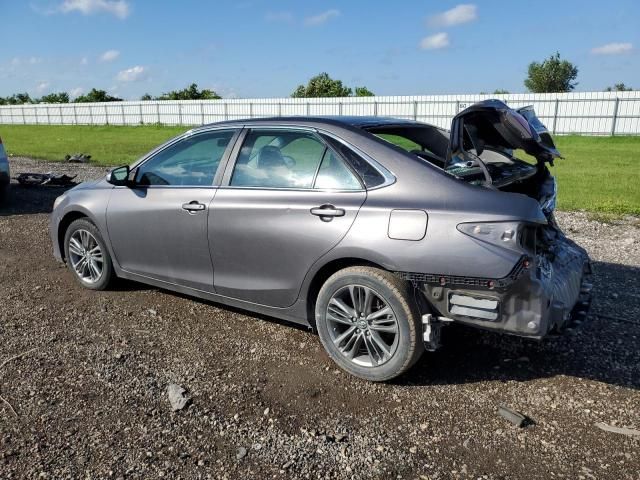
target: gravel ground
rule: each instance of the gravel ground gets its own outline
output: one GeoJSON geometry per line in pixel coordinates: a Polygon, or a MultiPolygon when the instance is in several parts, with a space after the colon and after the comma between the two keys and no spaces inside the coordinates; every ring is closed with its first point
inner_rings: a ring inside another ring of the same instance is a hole
{"type": "MultiPolygon", "coordinates": [[[[0,210],[0,478],[333,478],[640,479],[640,437],[606,432],[594,426],[598,423],[640,429],[640,231],[634,218],[606,225],[576,213],[557,215],[568,234],[588,249],[594,260],[596,298],[589,321],[581,329],[554,341],[535,343],[451,327],[445,333],[445,348],[434,354],[426,354],[410,373],[392,383],[372,385],[339,371],[324,353],[315,334],[271,319],[123,281],[115,291],[99,292],[83,291],[52,257],[47,230],[47,214],[61,189],[50,187],[25,188],[14,187],[10,204],[0,210]],[[173,382],[187,389],[192,400],[187,408],[173,412],[165,389],[173,382]],[[531,417],[533,424],[517,429],[495,413],[504,404],[531,417]]],[[[26,171],[79,173],[78,180],[99,176],[104,168],[57,164],[11,158],[13,174],[26,171]]]]}

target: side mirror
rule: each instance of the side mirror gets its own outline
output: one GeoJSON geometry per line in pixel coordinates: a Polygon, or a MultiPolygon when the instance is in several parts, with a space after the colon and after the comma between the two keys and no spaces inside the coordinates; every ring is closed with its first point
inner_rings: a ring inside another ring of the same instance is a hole
{"type": "Polygon", "coordinates": [[[130,168],[127,164],[126,166],[117,167],[113,169],[108,173],[107,178],[107,182],[115,186],[129,186],[130,184],[129,178],[130,172],[130,168]]]}

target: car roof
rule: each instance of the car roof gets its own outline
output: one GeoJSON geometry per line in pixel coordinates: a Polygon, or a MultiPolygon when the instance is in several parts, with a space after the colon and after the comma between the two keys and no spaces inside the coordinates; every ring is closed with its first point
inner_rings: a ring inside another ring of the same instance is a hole
{"type": "Polygon", "coordinates": [[[352,127],[365,129],[368,128],[388,126],[423,126],[426,124],[412,120],[389,117],[365,116],[281,116],[277,117],[270,117],[229,120],[207,124],[196,129],[218,126],[230,125],[264,125],[272,124],[276,125],[283,124],[307,126],[314,126],[323,125],[325,126],[352,127]]]}

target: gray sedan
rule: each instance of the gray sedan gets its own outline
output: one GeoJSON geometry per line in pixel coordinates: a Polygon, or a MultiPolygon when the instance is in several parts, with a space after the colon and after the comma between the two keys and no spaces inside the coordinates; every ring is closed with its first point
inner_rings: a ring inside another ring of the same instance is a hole
{"type": "Polygon", "coordinates": [[[530,108],[515,111],[498,101],[486,101],[466,109],[454,118],[450,131],[414,121],[372,117],[290,117],[222,122],[193,129],[150,152],[132,165],[113,169],[105,178],[77,186],[56,200],[49,227],[55,256],[66,263],[75,278],[84,288],[105,289],[117,276],[310,326],[316,330],[330,358],[351,374],[374,381],[390,380],[410,368],[425,351],[439,348],[441,328],[452,323],[538,339],[557,332],[584,315],[589,302],[589,259],[583,250],[565,237],[552,218],[557,185],[547,166],[560,156],[549,134],[530,108]],[[513,155],[520,148],[537,160],[526,163],[513,155]]]}

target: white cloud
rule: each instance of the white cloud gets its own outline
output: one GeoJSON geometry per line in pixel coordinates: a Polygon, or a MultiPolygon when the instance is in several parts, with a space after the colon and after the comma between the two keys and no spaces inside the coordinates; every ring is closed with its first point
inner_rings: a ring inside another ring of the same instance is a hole
{"type": "Polygon", "coordinates": [[[88,63],[88,58],[86,57],[82,57],[80,60],[80,64],[83,65],[87,65],[88,63]]]}
{"type": "Polygon", "coordinates": [[[428,22],[429,25],[435,27],[448,27],[466,23],[473,21],[477,18],[477,6],[473,4],[460,4],[449,10],[429,17],[428,22]]]}
{"type": "Polygon", "coordinates": [[[85,15],[89,15],[97,13],[109,13],[121,19],[126,18],[130,13],[130,6],[126,0],[65,0],[59,5],[58,10],[64,13],[75,12],[79,12],[85,15]]]}
{"type": "Polygon", "coordinates": [[[592,54],[601,55],[616,55],[630,52],[633,48],[632,43],[617,43],[610,43],[597,47],[593,48],[591,51],[592,54]]]}
{"type": "Polygon", "coordinates": [[[11,63],[11,65],[16,66],[26,64],[31,65],[35,65],[41,63],[42,63],[43,59],[39,57],[32,57],[34,56],[26,58],[16,57],[12,58],[11,63]]]}
{"type": "Polygon", "coordinates": [[[429,50],[440,49],[445,48],[449,46],[449,38],[447,32],[440,32],[422,39],[419,45],[421,49],[425,50],[429,50]]]}
{"type": "Polygon", "coordinates": [[[292,23],[294,20],[294,16],[291,12],[285,11],[280,12],[268,12],[265,16],[265,20],[269,22],[273,22],[292,23]]]}
{"type": "Polygon", "coordinates": [[[337,17],[341,15],[340,11],[336,9],[331,9],[316,15],[308,17],[304,20],[305,25],[310,26],[314,26],[321,25],[325,23],[331,19],[337,17]]]}
{"type": "Polygon", "coordinates": [[[83,94],[85,90],[83,87],[78,87],[71,89],[69,93],[72,99],[77,97],[83,94]]]}
{"type": "Polygon", "coordinates": [[[100,56],[100,60],[103,62],[110,62],[115,60],[120,56],[120,52],[117,50],[109,50],[105,52],[100,56]]]}
{"type": "Polygon", "coordinates": [[[44,82],[40,82],[36,87],[36,89],[37,93],[41,94],[43,93],[49,88],[50,84],[49,82],[43,81],[44,82]]]}
{"type": "Polygon", "coordinates": [[[117,80],[123,82],[133,82],[142,80],[146,78],[148,74],[148,68],[141,66],[135,66],[128,69],[120,71],[117,75],[117,80]]]}

